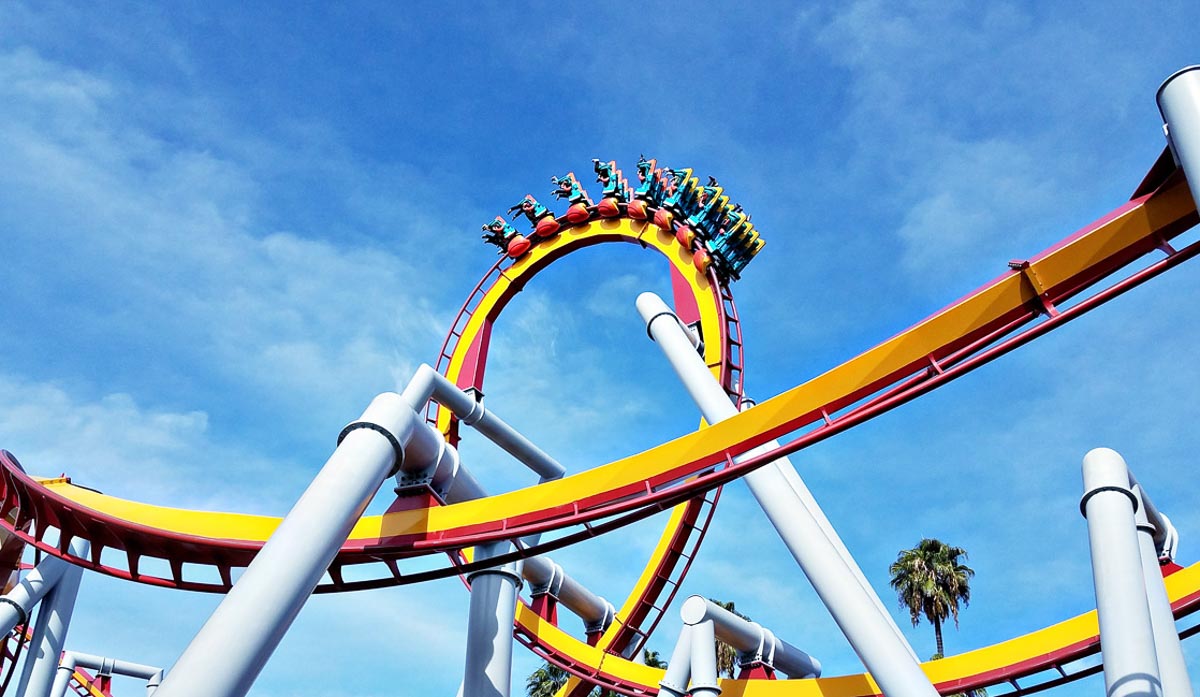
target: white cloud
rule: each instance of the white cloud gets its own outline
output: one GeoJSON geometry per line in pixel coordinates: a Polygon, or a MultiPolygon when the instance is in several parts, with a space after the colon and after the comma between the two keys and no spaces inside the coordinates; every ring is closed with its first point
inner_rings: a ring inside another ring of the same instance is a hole
{"type": "MultiPolygon", "coordinates": [[[[0,217],[11,252],[3,304],[13,309],[4,349],[16,355],[22,325],[46,360],[10,361],[0,390],[12,397],[0,414],[6,442],[31,468],[46,463],[105,481],[104,489],[179,505],[278,510],[279,490],[303,485],[315,463],[293,455],[263,456],[284,441],[343,422],[375,390],[404,381],[417,355],[431,355],[443,331],[461,245],[446,231],[479,226],[469,182],[516,179],[517,165],[448,176],[351,152],[330,125],[282,120],[262,130],[239,123],[198,85],[194,94],[125,79],[119,67],[75,70],[27,49],[0,53],[0,217]],[[79,338],[65,349],[42,335],[79,338]]],[[[1042,233],[1067,194],[1087,197],[1079,181],[1104,179],[1101,122],[1129,117],[1145,127],[1145,67],[1121,47],[1141,33],[1130,28],[1118,45],[1093,36],[1086,19],[1036,18],[1020,8],[856,3],[827,15],[805,8],[799,30],[836,60],[780,61],[768,31],[747,60],[719,50],[746,28],[736,16],[721,26],[656,17],[648,26],[657,37],[687,37],[693,54],[705,55],[703,87],[683,87],[664,108],[662,71],[643,71],[617,82],[579,78],[604,74],[618,56],[597,39],[586,53],[568,51],[570,34],[518,33],[493,55],[540,57],[511,91],[526,94],[552,66],[567,84],[617,100],[598,110],[596,100],[558,102],[553,137],[496,139],[445,154],[450,160],[519,144],[521,158],[537,161],[592,147],[590,124],[624,145],[631,133],[661,151],[718,153],[729,168],[761,170],[760,200],[801,199],[769,236],[777,283],[744,282],[748,323],[782,325],[774,348],[751,343],[751,381],[789,387],[805,374],[869,340],[883,321],[907,327],[906,315],[872,306],[871,299],[902,300],[903,292],[856,295],[853,289],[893,290],[959,273],[980,282],[1042,233]],[[737,114],[797,113],[809,97],[821,108],[822,131],[760,129],[771,148],[726,128],[737,114]],[[767,99],[758,93],[765,74],[773,87],[804,70],[811,75],[767,99]],[[1055,149],[1062,133],[1087,132],[1088,147],[1055,149]],[[753,292],[776,298],[777,311],[754,314],[753,292]],[[844,235],[843,216],[871,234],[844,235]]],[[[1195,341],[1127,311],[1083,342],[1112,354],[1082,359],[1077,336],[1029,359],[1013,358],[795,459],[872,579],[878,581],[896,550],[923,535],[952,531],[979,571],[976,599],[952,645],[978,645],[1051,620],[1086,594],[1080,521],[1073,512],[1078,443],[1108,431],[1140,447],[1138,461],[1183,462],[1190,441],[1165,424],[1169,408],[1183,413],[1193,375],[1164,359],[1130,371],[1151,350],[1186,358],[1195,341]]],[[[617,318],[634,275],[620,272],[581,294],[582,277],[524,292],[499,327],[487,390],[489,403],[574,468],[634,450],[695,425],[689,407],[642,332],[597,331],[597,319],[617,318]]],[[[361,676],[377,681],[381,663],[408,679],[443,679],[443,694],[457,683],[465,595],[440,618],[441,601],[415,588],[340,603],[316,599],[258,689],[282,693],[361,676]],[[321,653],[326,635],[353,641],[351,651],[321,653]]],[[[781,631],[851,671],[855,663],[795,569],[754,509],[730,493],[689,586],[713,595],[728,594],[781,631]]],[[[646,540],[631,533],[562,553],[573,569],[607,595],[630,573],[623,544],[641,550],[646,540]]],[[[144,637],[145,608],[131,601],[121,616],[99,618],[144,637]]],[[[618,59],[658,66],[660,41],[632,47],[618,59]]],[[[176,618],[190,597],[166,593],[150,616],[176,618]]],[[[166,61],[187,67],[188,54],[155,35],[166,61]]],[[[125,588],[97,596],[89,608],[105,608],[131,596],[125,588]]],[[[91,647],[117,645],[100,624],[91,647]]],[[[1064,214],[1076,226],[1103,210],[1064,214]]],[[[1187,501],[1182,487],[1164,487],[1164,497],[1187,501]]],[[[925,626],[909,635],[931,642],[925,626]]]]}
{"type": "Polygon", "coordinates": [[[628,319],[632,316],[631,308],[633,301],[639,294],[654,285],[638,275],[631,273],[621,273],[605,278],[594,288],[585,303],[586,309],[594,315],[621,320],[628,319]]]}
{"type": "MultiPolygon", "coordinates": [[[[886,3],[863,0],[824,14],[803,12],[797,23],[798,42],[811,36],[845,74],[845,116],[840,133],[851,150],[843,174],[884,192],[875,204],[885,231],[892,231],[902,245],[901,262],[910,284],[918,289],[967,289],[971,281],[989,277],[964,272],[982,267],[1001,271],[1005,260],[1029,254],[1104,213],[1103,200],[1093,205],[1092,194],[1106,178],[1122,178],[1130,184],[1115,187],[1119,194],[1130,190],[1157,153],[1150,138],[1140,164],[1114,166],[1128,149],[1115,148],[1112,141],[1142,139],[1142,119],[1154,119],[1153,96],[1153,66],[1132,44],[1105,42],[1107,16],[1099,15],[1083,21],[1060,21],[1014,4],[993,4],[981,9],[968,4],[886,3]],[[1140,78],[1146,84],[1141,93],[1134,87],[1140,78]]],[[[1107,198],[1110,207],[1123,200],[1107,198]]]]}
{"type": "Polygon", "coordinates": [[[176,412],[144,407],[128,394],[113,393],[92,401],[78,399],[59,385],[28,382],[0,373],[0,428],[4,448],[13,452],[31,475],[56,476],[63,472],[82,485],[97,488],[115,496],[165,505],[280,515],[303,485],[303,471],[315,471],[315,467],[286,467],[286,460],[272,460],[214,439],[205,411],[176,412]],[[269,479],[275,482],[275,488],[259,488],[269,479]]]}
{"type": "Polygon", "coordinates": [[[897,233],[904,243],[903,268],[917,278],[927,273],[964,264],[970,267],[978,266],[973,260],[983,260],[999,271],[1001,261],[1021,254],[1031,246],[1030,226],[1023,220],[1025,211],[1040,211],[1052,207],[1059,199],[1055,184],[1040,177],[1041,169],[1026,148],[1010,142],[988,140],[976,142],[951,142],[937,148],[924,174],[929,190],[918,195],[910,205],[897,233]]]}
{"type": "Polygon", "coordinates": [[[265,227],[258,204],[265,185],[247,163],[217,155],[202,142],[182,143],[162,138],[129,117],[122,105],[131,88],[46,61],[27,49],[0,54],[0,98],[9,106],[0,117],[0,148],[9,164],[0,176],[10,234],[29,239],[15,261],[29,273],[54,274],[56,284],[77,286],[88,305],[35,296],[38,278],[12,288],[33,323],[73,326],[99,345],[111,341],[128,349],[130,358],[175,371],[177,360],[197,360],[227,386],[260,392],[262,401],[273,406],[304,403],[305,409],[287,408],[286,413],[301,419],[345,420],[370,392],[392,388],[412,371],[408,357],[437,342],[443,314],[430,305],[423,278],[434,278],[429,262],[368,244],[352,248],[265,227]]]}

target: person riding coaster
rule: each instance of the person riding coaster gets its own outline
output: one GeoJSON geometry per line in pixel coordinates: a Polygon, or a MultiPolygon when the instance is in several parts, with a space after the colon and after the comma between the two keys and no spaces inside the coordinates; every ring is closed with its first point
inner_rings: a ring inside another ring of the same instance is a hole
{"type": "Polygon", "coordinates": [[[530,194],[526,194],[521,201],[508,208],[507,212],[514,221],[518,215],[524,214],[534,228],[534,233],[541,237],[549,237],[559,230],[559,225],[550,210],[540,203],[530,194]]]}
{"type": "Polygon", "coordinates": [[[557,199],[567,199],[570,204],[566,214],[568,221],[572,223],[579,223],[587,220],[590,214],[587,208],[593,204],[587,193],[580,184],[572,171],[561,177],[551,177],[552,182],[557,186],[551,193],[557,199]]]}

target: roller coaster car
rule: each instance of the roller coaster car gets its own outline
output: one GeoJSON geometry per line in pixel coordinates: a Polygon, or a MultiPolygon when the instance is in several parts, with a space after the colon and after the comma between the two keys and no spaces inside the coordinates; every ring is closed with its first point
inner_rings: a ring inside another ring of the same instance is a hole
{"type": "Polygon", "coordinates": [[[520,214],[524,214],[534,228],[534,236],[545,238],[552,236],[557,232],[560,226],[554,217],[551,211],[537,201],[531,194],[527,194],[521,201],[513,205],[507,211],[513,220],[520,214]]]}
{"type": "Polygon", "coordinates": [[[518,234],[507,243],[506,252],[508,256],[514,259],[518,258],[525,254],[533,246],[529,239],[522,235],[518,234]]]}
{"type": "Polygon", "coordinates": [[[597,206],[597,211],[601,217],[612,218],[620,216],[620,201],[614,197],[607,197],[602,199],[597,206]]]}
{"type": "Polygon", "coordinates": [[[646,160],[643,154],[637,165],[637,172],[640,185],[633,195],[634,200],[644,201],[645,205],[660,206],[667,192],[669,185],[667,178],[663,171],[658,169],[654,159],[646,160]]]}
{"type": "MultiPolygon", "coordinates": [[[[569,225],[579,225],[591,219],[593,212],[604,218],[617,218],[625,211],[630,218],[641,220],[651,219],[656,226],[675,237],[676,241],[692,255],[693,265],[704,274],[712,267],[722,280],[736,280],[744,267],[762,246],[752,224],[740,205],[732,205],[715,177],[708,176],[707,184],[701,186],[692,169],[657,170],[655,160],[646,160],[643,155],[638,162],[639,189],[630,197],[630,191],[614,161],[592,160],[597,181],[605,187],[599,204],[594,204],[573,171],[551,180],[555,187],[551,192],[556,199],[565,199],[571,204],[563,217],[569,225]]],[[[530,195],[508,209],[513,219],[522,214],[533,224],[533,235],[522,236],[500,216],[484,227],[484,239],[514,259],[521,257],[542,239],[552,237],[561,227],[552,212],[530,195]]]]}
{"type": "Polygon", "coordinates": [[[592,203],[586,192],[580,184],[572,171],[561,177],[551,177],[551,181],[557,186],[551,193],[558,200],[566,199],[570,204],[565,216],[570,223],[577,224],[586,221],[590,216],[588,208],[592,203]]]}
{"type": "Polygon", "coordinates": [[[501,255],[507,252],[513,239],[521,236],[503,217],[497,216],[494,220],[480,227],[485,232],[481,237],[485,243],[494,245],[499,248],[501,255]]]}
{"type": "Polygon", "coordinates": [[[719,225],[729,201],[729,197],[723,194],[723,189],[719,186],[707,186],[702,188],[703,205],[697,212],[688,218],[688,224],[692,226],[702,238],[711,239],[715,237],[719,231],[719,225]]]}
{"type": "Polygon", "coordinates": [[[593,159],[594,170],[597,176],[597,181],[603,185],[602,198],[611,198],[619,202],[625,202],[629,200],[629,193],[627,184],[621,172],[616,166],[615,161],[602,162],[598,159],[593,159]]]}
{"type": "Polygon", "coordinates": [[[691,249],[696,237],[695,231],[689,226],[683,225],[678,228],[675,233],[676,240],[686,249],[691,249]]]}
{"type": "Polygon", "coordinates": [[[664,207],[660,207],[655,212],[653,220],[654,224],[666,232],[673,232],[673,227],[674,215],[671,211],[664,207]]]}
{"type": "Polygon", "coordinates": [[[639,185],[628,205],[627,210],[630,217],[641,220],[654,219],[655,224],[665,231],[670,232],[674,215],[668,212],[661,214],[653,214],[649,209],[653,207],[661,209],[669,193],[673,188],[673,174],[668,170],[658,170],[655,159],[647,160],[642,155],[637,165],[639,185]]]}
{"type": "Polygon", "coordinates": [[[606,218],[614,218],[619,216],[621,211],[620,204],[630,201],[628,186],[620,170],[616,168],[615,161],[603,162],[597,159],[593,159],[593,164],[597,177],[597,181],[603,185],[602,197],[596,209],[599,215],[606,218]]]}
{"type": "Polygon", "coordinates": [[[669,209],[681,217],[685,217],[694,212],[695,202],[698,195],[699,181],[693,174],[693,170],[688,168],[677,170],[667,170],[671,173],[668,179],[671,186],[667,196],[661,204],[663,208],[669,209]]]}

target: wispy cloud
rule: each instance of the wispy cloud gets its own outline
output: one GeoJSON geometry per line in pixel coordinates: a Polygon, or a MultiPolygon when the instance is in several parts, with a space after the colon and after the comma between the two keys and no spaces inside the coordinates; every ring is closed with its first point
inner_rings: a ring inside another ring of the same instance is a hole
{"type": "Polygon", "coordinates": [[[155,367],[178,373],[178,360],[200,367],[228,389],[255,391],[265,403],[310,405],[305,410],[286,408],[290,417],[348,418],[371,392],[391,388],[412,370],[411,358],[439,334],[443,314],[421,293],[422,279],[435,277],[428,262],[401,256],[370,241],[350,248],[268,227],[259,205],[265,185],[257,171],[241,162],[216,155],[199,144],[179,144],[127,121],[122,102],[132,88],[45,61],[28,49],[0,55],[5,101],[15,107],[0,117],[0,144],[11,166],[0,177],[6,197],[3,219],[18,244],[10,261],[32,273],[53,271],[55,278],[27,277],[7,288],[8,302],[21,309],[16,329],[30,333],[44,326],[63,326],[73,343],[105,342],[111,325],[122,327],[117,345],[100,348],[129,373],[155,367]],[[56,299],[38,291],[51,285],[71,291],[56,299]]]}
{"type": "MultiPolygon", "coordinates": [[[[0,4],[0,246],[4,260],[0,442],[38,473],[68,472],[115,493],[180,505],[280,512],[328,451],[336,431],[376,392],[404,381],[417,362],[433,357],[454,309],[493,257],[477,240],[478,226],[528,190],[542,196],[548,175],[585,170],[591,157],[655,156],[718,176],[761,226],[769,245],[737,287],[748,343],[750,385],[766,395],[789,387],[899,329],[1120,202],[1162,145],[1151,93],[1158,80],[1190,58],[1195,9],[1183,3],[1079,12],[1055,6],[856,2],[831,7],[727,9],[720,17],[670,9],[488,8],[463,18],[417,8],[359,16],[261,7],[244,11],[107,12],[10,2],[0,4]]],[[[1195,449],[1181,418],[1200,379],[1185,361],[1196,339],[1187,322],[1194,283],[1183,269],[1111,307],[890,415],[796,456],[796,464],[880,593],[896,551],[930,534],[967,547],[980,576],[952,651],[1008,638],[1089,604],[1082,522],[1074,510],[1080,455],[1099,441],[1124,449],[1150,485],[1195,449]]],[[[695,428],[694,412],[624,300],[662,272],[603,249],[617,264],[559,263],[527,288],[496,327],[487,403],[576,471],[695,428]]],[[[410,693],[452,692],[459,679],[466,596],[446,585],[313,601],[256,688],[264,694],[378,691],[380,663],[393,666],[410,693]]],[[[686,588],[731,599],[838,670],[857,670],[857,661],[740,485],[732,485],[686,588]]],[[[88,650],[169,664],[217,599],[128,586],[90,575],[73,636],[88,650]],[[178,619],[180,631],[146,635],[146,616],[178,619]]],[[[646,525],[560,555],[581,579],[617,602],[655,530],[646,525]]],[[[464,458],[496,490],[530,483],[528,473],[474,441],[464,458]]],[[[1183,528],[1196,528],[1183,482],[1154,491],[1183,528]]],[[[670,612],[655,649],[673,641],[670,612]]],[[[920,648],[931,641],[923,626],[908,634],[920,648]]],[[[518,651],[519,672],[537,662],[518,651]]]]}
{"type": "Polygon", "coordinates": [[[228,509],[251,513],[278,514],[304,483],[304,468],[288,467],[288,459],[268,459],[255,452],[213,439],[207,414],[202,411],[175,412],[144,407],[128,394],[112,393],[94,401],[80,400],[56,384],[27,382],[0,374],[0,432],[4,439],[4,448],[13,451],[32,475],[44,476],[71,475],[78,484],[101,489],[115,496],[166,505],[207,509],[228,509]],[[280,487],[255,494],[256,482],[275,481],[280,487]],[[232,465],[234,470],[220,477],[213,477],[214,467],[232,465]]]}

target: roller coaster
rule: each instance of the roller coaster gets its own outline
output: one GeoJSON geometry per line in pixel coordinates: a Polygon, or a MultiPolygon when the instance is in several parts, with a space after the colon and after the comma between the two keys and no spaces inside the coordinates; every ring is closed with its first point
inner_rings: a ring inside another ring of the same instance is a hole
{"type": "MultiPolygon", "coordinates": [[[[32,477],[13,454],[0,451],[0,571],[6,579],[0,619],[8,638],[0,655],[0,679],[13,678],[23,653],[20,688],[37,697],[67,688],[79,695],[108,696],[113,673],[141,675],[158,695],[244,695],[309,594],[350,592],[462,576],[472,591],[472,615],[506,610],[513,629],[485,639],[500,652],[515,640],[572,676],[559,695],[581,697],[598,686],[622,695],[682,694],[688,686],[637,660],[699,553],[724,485],[765,471],[787,456],[885,413],[1000,357],[1200,254],[1200,241],[1177,247],[1174,241],[1200,221],[1188,174],[1200,178],[1200,70],[1189,68],[1167,82],[1188,96],[1162,106],[1170,141],[1128,201],[1038,254],[1012,261],[1003,274],[888,340],[805,382],[755,406],[744,395],[742,333],[732,287],[764,244],[748,215],[712,177],[704,186],[690,169],[668,170],[642,157],[633,187],[613,162],[592,161],[602,192],[596,204],[573,173],[552,179],[552,194],[570,206],[560,217],[529,194],[507,211],[530,225],[523,234],[501,215],[483,227],[485,241],[498,247],[499,257],[466,297],[431,368],[421,370],[401,395],[383,395],[342,432],[334,456],[287,518],[176,509],[119,499],[62,478],[32,477]],[[704,421],[698,431],[599,467],[565,476],[564,468],[483,406],[484,379],[493,327],[510,301],[543,269],[576,250],[607,243],[633,244],[666,258],[674,306],[665,312],[642,309],[653,339],[665,344],[658,316],[672,317],[731,413],[704,421]],[[144,666],[75,654],[59,663],[73,602],[64,588],[84,570],[160,587],[228,595],[166,678],[144,666]],[[555,551],[666,511],[668,520],[638,579],[618,608],[587,590],[547,556],[555,551]],[[538,484],[490,496],[473,479],[455,451],[463,427],[477,428],[540,475],[538,484]],[[295,586],[262,636],[246,630],[245,661],[226,678],[203,669],[223,629],[246,622],[245,603],[262,601],[253,584],[295,586]],[[325,492],[346,483],[346,520],[317,527],[304,511],[331,508],[325,492]],[[377,488],[394,475],[396,498],[382,515],[361,515],[377,488]],[[585,620],[583,637],[567,632],[559,623],[560,603],[585,620]],[[344,477],[350,459],[378,461],[369,473],[344,477]],[[309,571],[292,574],[298,557],[308,558],[309,571]],[[523,579],[531,585],[528,600],[515,593],[523,579]]],[[[941,695],[987,688],[992,696],[1040,692],[1099,672],[1101,665],[1080,667],[1081,660],[1100,652],[1101,622],[1090,612],[994,645],[918,665],[922,679],[941,695]]],[[[693,673],[691,694],[852,697],[899,693],[870,673],[828,677],[797,676],[761,654],[745,659],[740,677],[704,686],[693,673]]],[[[1182,620],[1200,609],[1200,563],[1183,568],[1170,561],[1161,570],[1174,618],[1182,620]]],[[[503,666],[473,662],[470,646],[463,695],[509,694],[503,666]]],[[[1184,638],[1200,631],[1196,622],[1179,632],[1184,638]]]]}

